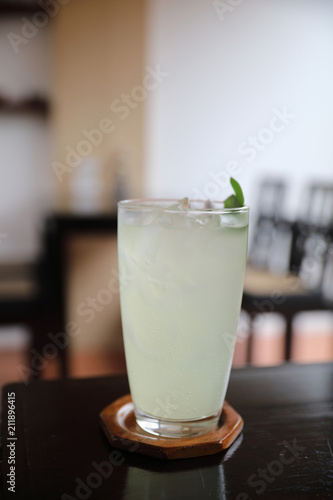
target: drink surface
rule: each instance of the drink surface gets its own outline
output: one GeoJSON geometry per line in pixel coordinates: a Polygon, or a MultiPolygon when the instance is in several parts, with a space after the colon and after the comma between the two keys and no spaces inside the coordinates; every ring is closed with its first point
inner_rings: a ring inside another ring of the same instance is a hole
{"type": "Polygon", "coordinates": [[[154,215],[153,222],[144,220],[139,224],[133,219],[119,221],[118,230],[119,264],[120,274],[125,273],[127,278],[121,292],[121,307],[127,367],[132,398],[137,409],[151,416],[167,419],[188,420],[212,415],[220,410],[224,399],[230,372],[243,287],[246,259],[247,237],[247,214],[240,214],[241,222],[236,218],[237,226],[228,216],[212,215],[202,218],[200,223],[189,219],[185,214],[166,217],[154,215]]]}

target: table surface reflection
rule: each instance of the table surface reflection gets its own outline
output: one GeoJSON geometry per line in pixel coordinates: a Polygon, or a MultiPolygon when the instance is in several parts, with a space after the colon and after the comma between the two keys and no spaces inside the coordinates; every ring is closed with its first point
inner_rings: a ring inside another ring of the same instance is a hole
{"type": "Polygon", "coordinates": [[[2,480],[3,498],[42,499],[123,499],[130,500],[153,499],[213,499],[252,500],[258,498],[296,500],[305,498],[323,500],[333,498],[333,363],[318,365],[285,365],[273,368],[249,368],[232,371],[227,398],[245,420],[244,431],[228,451],[214,456],[183,460],[165,461],[139,455],[130,451],[114,451],[99,428],[98,419],[99,412],[112,401],[129,391],[126,376],[89,379],[74,379],[54,381],[39,381],[28,384],[10,384],[3,389],[2,428],[2,480]],[[9,469],[7,403],[7,393],[15,393],[16,429],[15,452],[16,496],[8,491],[7,476],[9,469]]]}

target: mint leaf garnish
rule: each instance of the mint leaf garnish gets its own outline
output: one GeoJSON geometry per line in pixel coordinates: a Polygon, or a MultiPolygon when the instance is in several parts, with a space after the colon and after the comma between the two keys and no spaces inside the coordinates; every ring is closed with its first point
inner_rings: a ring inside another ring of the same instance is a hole
{"type": "Polygon", "coordinates": [[[244,196],[241,188],[239,184],[235,179],[231,177],[230,180],[231,186],[233,187],[235,194],[228,197],[224,202],[225,209],[226,208],[238,208],[244,206],[244,196]]]}
{"type": "Polygon", "coordinates": [[[241,206],[245,205],[244,204],[244,196],[241,188],[239,184],[235,179],[231,177],[230,180],[230,182],[235,192],[236,197],[241,206]]]}
{"type": "Polygon", "coordinates": [[[227,198],[224,202],[225,209],[226,208],[238,208],[242,206],[239,202],[236,196],[235,195],[231,195],[231,196],[227,198]]]}

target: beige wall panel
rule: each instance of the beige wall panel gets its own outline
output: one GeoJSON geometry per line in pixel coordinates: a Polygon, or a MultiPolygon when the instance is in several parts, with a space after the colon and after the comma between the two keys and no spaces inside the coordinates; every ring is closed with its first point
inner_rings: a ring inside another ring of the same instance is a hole
{"type": "Polygon", "coordinates": [[[116,238],[83,236],[71,238],[67,248],[67,255],[69,267],[68,278],[68,319],[74,321],[81,327],[81,333],[71,339],[71,347],[76,350],[103,351],[109,350],[114,352],[123,350],[120,314],[119,293],[115,291],[110,290],[110,282],[113,290],[118,287],[117,272],[118,268],[117,257],[117,245],[116,238]],[[95,305],[91,305],[93,300],[95,305]]]}
{"type": "MultiPolygon", "coordinates": [[[[127,118],[121,121],[120,114],[111,110],[111,106],[115,99],[121,99],[121,95],[130,93],[134,87],[141,84],[144,76],[145,0],[72,0],[66,5],[62,6],[58,15],[54,18],[53,35],[53,55],[54,59],[53,88],[53,123],[55,139],[54,150],[54,160],[66,164],[66,145],[76,150],[80,141],[85,138],[81,131],[98,127],[102,119],[107,118],[111,119],[115,126],[115,130],[109,134],[105,134],[100,145],[94,147],[91,154],[101,162],[104,170],[104,180],[109,184],[112,178],[112,161],[117,154],[124,153],[128,159],[129,174],[129,188],[131,196],[137,196],[141,194],[142,183],[143,101],[135,109],[131,109],[127,118]]],[[[66,204],[68,197],[68,185],[71,174],[66,173],[59,187],[61,203],[66,204]]]]}

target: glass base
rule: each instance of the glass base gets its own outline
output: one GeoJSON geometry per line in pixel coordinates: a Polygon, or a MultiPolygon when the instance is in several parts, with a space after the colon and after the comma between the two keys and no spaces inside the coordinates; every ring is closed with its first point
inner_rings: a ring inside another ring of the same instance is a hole
{"type": "Polygon", "coordinates": [[[199,419],[183,421],[184,420],[171,420],[153,417],[138,411],[135,411],[136,421],[141,428],[148,433],[162,437],[175,438],[180,438],[196,436],[207,433],[217,426],[220,416],[220,412],[211,416],[199,419]]]}

